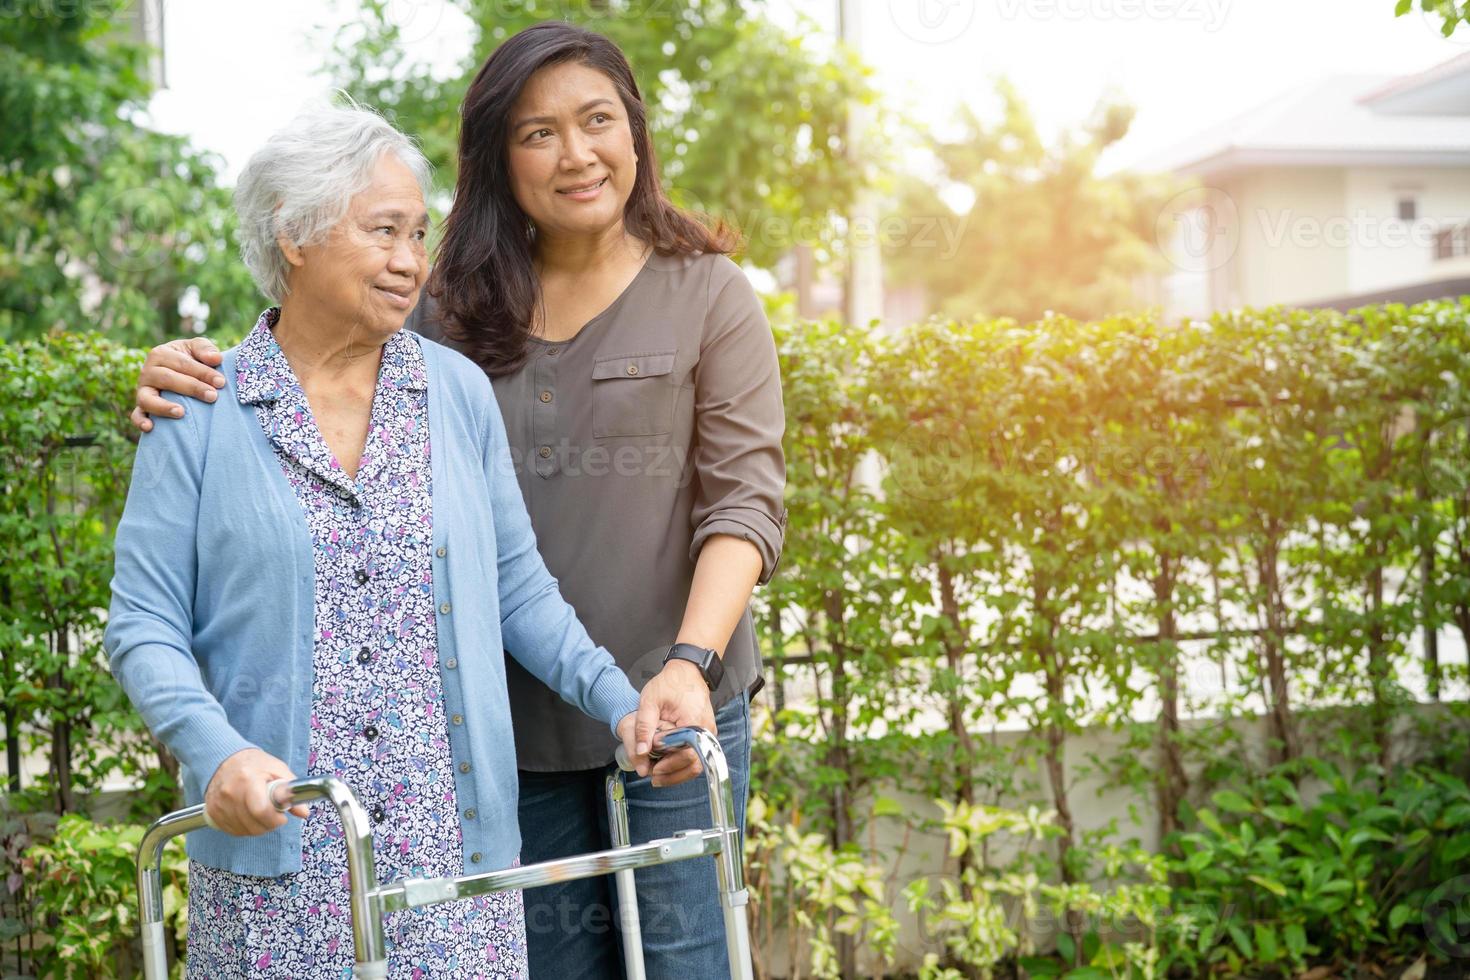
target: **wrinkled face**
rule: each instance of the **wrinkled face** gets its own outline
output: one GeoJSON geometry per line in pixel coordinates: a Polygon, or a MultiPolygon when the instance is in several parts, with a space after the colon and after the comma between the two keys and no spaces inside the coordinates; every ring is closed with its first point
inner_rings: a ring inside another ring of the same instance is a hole
{"type": "Polygon", "coordinates": [[[299,247],[293,259],[291,249],[282,246],[293,267],[290,276],[291,299],[326,321],[366,330],[374,340],[383,341],[399,330],[416,304],[428,273],[427,238],[428,217],[422,193],[412,171],[392,154],[384,154],[377,162],[369,186],[351,200],[347,214],[321,243],[299,247]]]}
{"type": "Polygon", "coordinates": [[[540,69],[529,78],[511,112],[507,163],[513,195],[524,212],[534,221],[540,233],[568,237],[599,235],[620,223],[635,181],[637,160],[627,114],[613,81],[600,71],[578,63],[563,63],[540,69]]]}

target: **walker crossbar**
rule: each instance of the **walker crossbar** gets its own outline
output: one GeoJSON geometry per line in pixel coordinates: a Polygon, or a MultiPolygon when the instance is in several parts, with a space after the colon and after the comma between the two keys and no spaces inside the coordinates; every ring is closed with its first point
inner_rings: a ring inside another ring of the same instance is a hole
{"type": "MultiPolygon", "coordinates": [[[[607,777],[607,799],[613,849],[467,876],[403,879],[377,885],[369,816],[347,785],[333,776],[272,782],[269,788],[272,800],[283,810],[300,803],[323,799],[333,804],[343,824],[347,855],[356,980],[381,980],[388,975],[382,915],[396,910],[438,904],[464,898],[609,874],[616,876],[626,980],[645,980],[634,871],[639,868],[706,856],[714,856],[732,980],[752,980],[741,847],[727,763],[717,739],[699,728],[682,728],[661,734],[664,752],[687,747],[699,755],[708,790],[713,827],[679,832],[672,836],[637,845],[630,844],[624,779],[630,768],[620,747],[618,753],[619,769],[607,777]]],[[[145,980],[165,980],[167,973],[160,870],[162,850],[169,839],[206,826],[203,804],[160,817],[144,834],[138,859],[138,888],[145,980]]]]}

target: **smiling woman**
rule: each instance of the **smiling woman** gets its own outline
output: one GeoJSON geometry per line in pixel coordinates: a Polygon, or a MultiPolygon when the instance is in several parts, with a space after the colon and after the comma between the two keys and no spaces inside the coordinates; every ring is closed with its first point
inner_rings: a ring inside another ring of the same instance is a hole
{"type": "MultiPolygon", "coordinates": [[[[425,299],[406,326],[467,353],[493,382],[517,482],[544,560],[564,595],[642,695],[636,748],[647,748],[657,724],[702,726],[717,733],[731,770],[737,820],[743,823],[750,751],[749,698],[760,686],[760,662],[749,605],[752,589],[773,575],[785,536],[783,410],[775,344],[760,301],[729,253],[736,237],[674,207],[662,189],[643,102],[630,65],[610,39],[567,24],[548,21],[505,40],[482,67],[463,99],[457,187],[425,299]]],[[[584,718],[512,658],[505,665],[518,763],[522,861],[539,861],[608,848],[603,792],[615,745],[605,725],[584,718]]],[[[712,861],[690,861],[638,873],[647,973],[652,980],[716,980],[730,973],[712,861]]],[[[610,931],[612,897],[603,878],[534,889],[527,897],[528,953],[533,975],[615,979],[622,972],[610,931]]],[[[697,785],[666,789],[698,773],[688,753],[672,753],[627,787],[631,836],[640,842],[704,824],[708,800],[697,785]]],[[[213,373],[163,346],[151,352],[138,395],[142,410],[170,410],[148,385],[192,393],[213,373]]]]}
{"type": "MultiPolygon", "coordinates": [[[[506,683],[506,654],[616,737],[646,772],[633,732],[638,696],[609,653],[591,642],[537,553],[490,384],[476,366],[450,350],[401,329],[428,274],[424,195],[427,167],[412,142],[368,110],[353,107],[315,110],[272,139],[243,171],[237,194],[246,263],[273,305],[222,362],[224,397],[181,418],[162,420],[140,440],[128,501],[117,534],[113,594],[105,640],[112,670],[156,736],[181,760],[186,800],[204,803],[210,828],[191,835],[188,977],[339,977],[351,972],[352,933],[342,889],[347,860],[335,811],[297,808],[289,822],[268,797],[268,782],[295,774],[342,778],[370,808],[380,871],[389,879],[505,869],[518,858],[516,762],[506,683]]],[[[389,922],[390,976],[523,978],[527,967],[521,896],[507,893],[426,911],[404,911],[389,922]]]]}

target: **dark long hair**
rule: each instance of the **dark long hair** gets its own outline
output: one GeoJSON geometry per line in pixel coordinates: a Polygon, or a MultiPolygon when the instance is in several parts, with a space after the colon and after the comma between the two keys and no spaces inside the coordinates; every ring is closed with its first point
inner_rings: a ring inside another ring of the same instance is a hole
{"type": "Polygon", "coordinates": [[[513,196],[507,166],[510,113],[527,80],[540,68],[574,61],[604,73],[616,86],[628,119],[638,161],[634,185],[624,210],[624,228],[662,254],[727,253],[735,249],[735,237],[723,224],[711,228],[673,205],[662,189],[644,105],[628,61],[616,44],[602,35],[562,22],[549,21],[527,28],[507,40],[491,54],[468,89],[462,107],[457,187],[427,291],[436,301],[446,335],[463,345],[471,357],[492,374],[510,373],[523,363],[540,290],[533,266],[534,229],[513,196]]]}

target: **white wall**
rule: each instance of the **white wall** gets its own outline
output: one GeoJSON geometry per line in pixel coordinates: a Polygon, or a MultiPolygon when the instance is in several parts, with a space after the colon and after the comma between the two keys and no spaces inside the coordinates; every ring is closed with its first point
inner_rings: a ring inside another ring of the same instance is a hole
{"type": "Polygon", "coordinates": [[[1348,276],[1351,293],[1364,293],[1446,278],[1454,274],[1451,262],[1435,262],[1433,255],[1433,233],[1437,228],[1470,220],[1470,168],[1364,168],[1349,170],[1346,175],[1345,198],[1348,216],[1355,217],[1358,230],[1348,251],[1348,276]],[[1397,200],[1407,194],[1417,199],[1417,221],[1410,223],[1397,221],[1397,200]]]}

